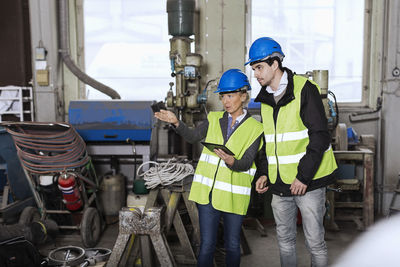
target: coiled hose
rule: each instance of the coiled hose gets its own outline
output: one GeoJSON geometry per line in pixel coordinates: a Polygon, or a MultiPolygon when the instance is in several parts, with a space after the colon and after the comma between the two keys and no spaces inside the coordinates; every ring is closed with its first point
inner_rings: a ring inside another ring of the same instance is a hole
{"type": "Polygon", "coordinates": [[[31,173],[40,174],[48,174],[56,172],[62,172],[68,170],[72,170],[86,165],[89,161],[85,143],[72,126],[66,123],[45,123],[33,122],[23,123],[13,123],[6,125],[8,133],[12,136],[17,150],[17,154],[24,168],[31,173]]]}

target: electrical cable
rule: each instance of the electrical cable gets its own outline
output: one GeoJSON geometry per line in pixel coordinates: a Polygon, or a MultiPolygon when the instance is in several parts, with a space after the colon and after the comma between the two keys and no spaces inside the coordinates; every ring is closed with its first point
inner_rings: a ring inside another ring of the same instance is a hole
{"type": "Polygon", "coordinates": [[[205,87],[203,91],[204,95],[205,94],[210,83],[217,80],[217,77],[216,79],[212,79],[207,82],[205,87]]]}
{"type": "Polygon", "coordinates": [[[337,126],[339,122],[339,111],[336,97],[334,93],[332,91],[328,90],[328,94],[332,95],[333,99],[334,98],[336,113],[336,121],[334,129],[336,129],[337,126]]]}
{"type": "Polygon", "coordinates": [[[176,159],[172,158],[166,163],[160,163],[153,161],[149,161],[142,163],[139,167],[137,171],[137,176],[142,176],[145,181],[145,184],[148,189],[152,189],[158,186],[158,185],[165,186],[181,180],[189,175],[194,174],[194,169],[192,165],[188,163],[181,163],[175,162],[170,162],[176,159]],[[139,173],[142,167],[150,164],[154,164],[155,166],[149,168],[149,170],[139,173]]]}
{"type": "MultiPolygon", "coordinates": [[[[206,96],[207,89],[210,83],[217,80],[217,77],[216,79],[212,79],[207,82],[204,89],[203,90],[202,95],[206,96]]],[[[201,105],[204,109],[206,115],[208,115],[208,111],[205,104],[206,103],[202,103],[201,105]]]]}
{"type": "Polygon", "coordinates": [[[134,161],[134,181],[136,178],[137,167],[136,154],[136,146],[134,141],[133,141],[129,138],[127,138],[126,142],[130,144],[131,144],[132,148],[133,157],[134,161]]]}
{"type": "Polygon", "coordinates": [[[206,115],[208,115],[208,111],[205,104],[202,104],[202,106],[204,109],[206,115]]]}

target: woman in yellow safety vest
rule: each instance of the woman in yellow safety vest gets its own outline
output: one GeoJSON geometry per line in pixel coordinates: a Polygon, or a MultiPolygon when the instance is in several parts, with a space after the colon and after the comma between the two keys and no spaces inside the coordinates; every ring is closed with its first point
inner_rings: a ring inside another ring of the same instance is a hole
{"type": "Polygon", "coordinates": [[[251,90],[250,84],[246,75],[238,69],[230,69],[222,75],[215,93],[219,93],[225,112],[210,112],[204,122],[194,129],[190,129],[170,111],[164,110],[155,113],[155,117],[163,121],[173,124],[177,133],[190,143],[194,143],[204,139],[209,143],[225,145],[234,155],[230,155],[219,148],[212,151],[204,146],[194,176],[189,199],[197,203],[199,214],[201,241],[200,250],[198,258],[198,266],[213,266],[213,259],[217,238],[217,232],[221,215],[224,221],[224,237],[226,253],[226,266],[240,266],[240,234],[243,218],[247,211],[250,200],[252,181],[256,171],[254,160],[258,156],[261,160],[257,160],[260,166],[265,166],[263,170],[258,170],[259,175],[267,175],[267,164],[260,163],[266,158],[262,154],[261,148],[263,144],[262,137],[263,130],[262,124],[251,117],[245,106],[249,99],[248,90],[251,90]]]}

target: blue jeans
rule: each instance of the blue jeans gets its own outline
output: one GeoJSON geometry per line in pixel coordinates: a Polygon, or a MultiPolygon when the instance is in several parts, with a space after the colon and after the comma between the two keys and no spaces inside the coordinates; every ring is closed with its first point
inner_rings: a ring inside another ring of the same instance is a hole
{"type": "Polygon", "coordinates": [[[281,267],[292,267],[297,266],[296,251],[296,229],[297,207],[301,211],[302,219],[303,229],[306,240],[306,246],[311,255],[311,266],[319,267],[328,265],[327,247],[324,238],[325,233],[323,223],[323,219],[325,212],[326,189],[324,187],[308,192],[302,196],[281,197],[274,194],[271,203],[276,224],[277,237],[280,253],[281,267]]]}
{"type": "Polygon", "coordinates": [[[226,251],[226,256],[225,261],[227,267],[236,266],[240,266],[240,256],[241,252],[240,247],[240,235],[243,218],[243,216],[231,213],[224,212],[214,209],[210,199],[210,203],[206,205],[197,204],[199,214],[200,230],[201,240],[200,249],[197,266],[206,267],[212,267],[217,238],[217,234],[220,218],[222,215],[224,228],[224,244],[226,251]]]}

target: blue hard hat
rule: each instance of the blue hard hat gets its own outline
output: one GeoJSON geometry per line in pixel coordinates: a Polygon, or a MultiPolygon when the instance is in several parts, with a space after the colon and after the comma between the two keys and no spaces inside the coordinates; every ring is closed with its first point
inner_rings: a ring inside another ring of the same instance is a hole
{"type": "Polygon", "coordinates": [[[274,53],[278,53],[282,55],[282,59],[285,56],[281,49],[281,46],[276,41],[269,37],[262,37],[254,41],[250,48],[249,53],[249,60],[244,64],[246,65],[253,62],[261,60],[273,54],[274,53]]]}
{"type": "Polygon", "coordinates": [[[230,69],[226,71],[225,71],[221,77],[219,81],[218,87],[216,91],[214,91],[214,93],[218,93],[231,92],[236,91],[246,86],[248,87],[247,90],[251,90],[251,87],[249,81],[247,77],[241,70],[237,69],[230,69]]]}

